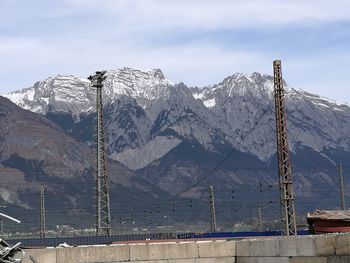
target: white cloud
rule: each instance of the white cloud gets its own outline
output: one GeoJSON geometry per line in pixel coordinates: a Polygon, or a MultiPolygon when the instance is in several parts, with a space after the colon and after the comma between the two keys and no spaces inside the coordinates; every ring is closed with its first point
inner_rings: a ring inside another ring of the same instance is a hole
{"type": "Polygon", "coordinates": [[[100,13],[104,15],[115,16],[119,26],[124,26],[131,29],[134,27],[141,28],[164,27],[168,28],[189,27],[200,29],[213,29],[236,28],[271,26],[282,26],[287,24],[324,23],[339,21],[349,21],[350,17],[347,12],[350,10],[350,1],[344,0],[327,1],[325,0],[311,0],[307,1],[303,0],[284,1],[274,0],[220,0],[216,1],[208,0],[194,0],[190,1],[186,0],[144,0],[140,1],[136,0],[109,0],[101,2],[97,0],[67,0],[71,9],[78,8],[92,10],[96,13],[100,13]]]}
{"type": "MultiPolygon", "coordinates": [[[[222,47],[213,44],[205,43],[194,45],[192,43],[173,46],[161,47],[133,47],[113,45],[103,46],[100,42],[93,45],[89,42],[78,39],[72,43],[62,40],[48,45],[44,42],[37,41],[33,39],[25,39],[8,39],[5,41],[0,39],[0,54],[2,58],[8,62],[6,69],[9,72],[17,70],[17,72],[30,71],[36,75],[35,81],[58,73],[87,75],[97,69],[110,69],[125,66],[144,67],[142,68],[155,67],[160,68],[173,80],[178,82],[183,81],[191,85],[206,85],[218,81],[237,70],[247,69],[249,64],[255,64],[262,59],[260,54],[252,52],[229,51],[222,47]]],[[[27,86],[33,83],[28,83],[27,86]]]]}
{"type": "MultiPolygon", "coordinates": [[[[176,82],[183,81],[188,84],[201,86],[215,83],[235,72],[253,72],[272,73],[271,61],[279,56],[286,62],[285,70],[288,82],[293,85],[293,81],[299,85],[302,81],[313,87],[318,86],[327,75],[311,77],[304,73],[308,71],[325,72],[327,68],[339,77],[344,75],[335,66],[340,60],[344,70],[350,68],[349,62],[343,60],[350,52],[343,51],[327,56],[322,55],[322,50],[301,56],[296,48],[289,43],[281,44],[280,31],[290,26],[303,28],[308,27],[311,33],[314,25],[349,22],[350,1],[340,0],[329,1],[321,0],[295,0],[291,1],[271,0],[106,0],[66,0],[48,1],[43,4],[35,0],[20,1],[16,0],[2,0],[0,6],[0,56],[4,62],[0,68],[4,76],[0,81],[0,92],[31,86],[35,81],[56,74],[76,74],[85,76],[97,69],[110,69],[123,66],[150,67],[160,67],[170,79],[176,82]],[[236,31],[252,34],[248,41],[255,42],[255,46],[245,47],[245,43],[235,35],[236,31]],[[260,41],[259,36],[255,37],[254,32],[269,33],[273,39],[265,46],[260,41]],[[227,30],[232,35],[231,39],[216,39],[216,33],[227,30]],[[273,48],[275,39],[278,43],[278,51],[273,48]]],[[[314,40],[310,38],[307,44],[312,46],[314,40]]],[[[334,85],[343,85],[340,78],[334,85]]]]}

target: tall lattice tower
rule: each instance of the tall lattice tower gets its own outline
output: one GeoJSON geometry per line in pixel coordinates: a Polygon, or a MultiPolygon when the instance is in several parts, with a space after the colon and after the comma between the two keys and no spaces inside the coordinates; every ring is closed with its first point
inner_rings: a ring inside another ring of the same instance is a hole
{"type": "Polygon", "coordinates": [[[40,238],[45,238],[46,236],[46,220],[45,203],[45,192],[44,187],[45,186],[41,185],[40,194],[40,238]]]}
{"type": "Polygon", "coordinates": [[[216,232],[216,217],[215,204],[215,200],[213,186],[211,185],[209,185],[209,199],[210,217],[210,232],[212,233],[216,232]]]}
{"type": "Polygon", "coordinates": [[[289,149],[287,135],[286,119],[284,103],[284,92],[281,67],[281,61],[276,59],[273,63],[274,75],[274,87],[275,103],[276,125],[277,151],[279,181],[280,194],[281,212],[281,219],[283,226],[282,230],[285,235],[297,235],[296,222],[293,187],[292,186],[291,163],[289,153],[289,149]]]}
{"type": "Polygon", "coordinates": [[[111,235],[110,203],[109,194],[109,179],[107,171],[107,161],[105,145],[104,128],[103,112],[102,91],[103,85],[102,81],[106,79],[105,75],[106,71],[97,71],[95,75],[91,76],[88,79],[92,82],[92,87],[96,88],[97,93],[96,102],[97,124],[97,163],[96,186],[96,208],[97,206],[96,215],[96,235],[111,235]]]}

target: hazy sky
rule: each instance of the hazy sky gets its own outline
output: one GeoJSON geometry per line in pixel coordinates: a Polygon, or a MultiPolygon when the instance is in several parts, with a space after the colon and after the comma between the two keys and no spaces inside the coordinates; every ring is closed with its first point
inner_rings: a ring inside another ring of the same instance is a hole
{"type": "Polygon", "coordinates": [[[227,76],[237,72],[249,73],[256,72],[272,74],[272,60],[282,58],[283,76],[290,85],[296,88],[300,88],[341,101],[350,101],[350,0],[295,0],[291,1],[269,0],[82,0],[0,0],[0,92],[6,92],[31,86],[35,81],[59,74],[74,74],[86,77],[98,69],[114,69],[124,66],[147,68],[160,68],[169,79],[175,82],[183,82],[192,86],[202,86],[217,83],[227,76]]]}

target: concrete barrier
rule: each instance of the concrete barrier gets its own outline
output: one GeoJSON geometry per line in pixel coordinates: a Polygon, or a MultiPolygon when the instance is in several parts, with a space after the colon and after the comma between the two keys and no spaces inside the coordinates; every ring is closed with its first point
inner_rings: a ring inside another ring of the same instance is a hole
{"type": "Polygon", "coordinates": [[[287,257],[295,256],[293,257],[300,256],[305,257],[310,256],[308,257],[316,256],[316,247],[315,240],[313,237],[307,236],[309,237],[285,237],[280,239],[279,242],[279,255],[282,256],[289,256],[287,257]]]}
{"type": "Polygon", "coordinates": [[[335,255],[335,235],[320,235],[322,236],[317,236],[315,237],[316,255],[319,256],[335,255]]]}
{"type": "Polygon", "coordinates": [[[289,263],[289,258],[287,257],[237,257],[237,263],[289,263]]]}
{"type": "Polygon", "coordinates": [[[251,240],[249,243],[249,256],[254,257],[277,257],[279,254],[279,240],[275,238],[266,238],[263,239],[259,238],[261,239],[251,240]]]}
{"type": "Polygon", "coordinates": [[[350,255],[350,235],[338,235],[336,236],[335,237],[335,254],[340,256],[345,255],[350,255]]]}
{"type": "Polygon", "coordinates": [[[84,263],[107,262],[121,262],[130,260],[130,250],[128,245],[111,245],[109,246],[92,246],[80,247],[64,248],[60,248],[56,249],[56,263],[66,263],[71,262],[80,263],[80,262],[84,263]]]}
{"type": "Polygon", "coordinates": [[[196,241],[153,242],[128,244],[71,247],[65,248],[27,249],[23,263],[32,263],[29,259],[30,254],[37,259],[38,263],[119,263],[123,262],[138,263],[312,263],[350,263],[350,234],[330,234],[332,235],[285,237],[253,238],[241,240],[230,240],[196,241]]]}
{"type": "Polygon", "coordinates": [[[236,242],[232,241],[228,242],[224,240],[219,240],[215,241],[199,241],[197,242],[198,248],[198,254],[199,258],[210,258],[214,257],[218,258],[225,257],[232,257],[236,256],[236,242]]]}
{"type": "Polygon", "coordinates": [[[43,262],[46,263],[56,263],[56,249],[52,248],[48,248],[44,249],[31,249],[25,250],[25,253],[24,258],[22,262],[25,263],[34,263],[30,260],[30,256],[33,256],[38,262],[39,263],[43,262]]]}
{"type": "Polygon", "coordinates": [[[289,263],[327,263],[327,257],[292,257],[291,259],[290,257],[289,263]]]}
{"type": "Polygon", "coordinates": [[[129,246],[130,250],[130,261],[138,261],[146,259],[148,260],[185,259],[193,259],[198,258],[198,251],[197,246],[195,242],[183,242],[179,243],[172,242],[168,243],[156,243],[136,244],[132,244],[129,246]]]}

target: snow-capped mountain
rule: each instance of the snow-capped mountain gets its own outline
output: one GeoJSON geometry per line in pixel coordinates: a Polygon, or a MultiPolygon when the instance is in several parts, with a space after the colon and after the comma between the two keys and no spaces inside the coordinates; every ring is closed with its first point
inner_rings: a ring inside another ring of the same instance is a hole
{"type": "MultiPolygon", "coordinates": [[[[45,80],[36,82],[33,87],[1,95],[8,98],[22,108],[41,114],[45,114],[50,111],[59,111],[68,112],[78,116],[82,113],[95,110],[95,92],[87,78],[58,75],[54,77],[50,77],[45,80]]],[[[104,103],[108,104],[124,95],[130,97],[135,98],[139,104],[144,108],[148,106],[153,100],[166,93],[167,89],[172,83],[168,80],[164,78],[163,74],[159,69],[143,71],[125,67],[118,70],[112,70],[107,72],[107,78],[104,83],[104,103]]]]}
{"type": "MultiPolygon", "coordinates": [[[[268,75],[262,75],[258,73],[253,73],[252,75],[240,74],[235,74],[225,79],[217,85],[200,89],[195,89],[193,95],[200,100],[217,115],[223,117],[226,122],[230,124],[236,139],[254,154],[264,161],[270,158],[275,152],[275,123],[274,114],[273,77],[268,75]]],[[[320,153],[325,147],[338,148],[349,151],[350,147],[349,141],[347,135],[350,131],[350,108],[346,105],[339,105],[334,101],[300,90],[293,89],[284,83],[286,92],[286,105],[288,113],[288,120],[289,139],[291,142],[291,150],[294,151],[297,145],[301,145],[309,147],[320,153]]]]}
{"type": "MultiPolygon", "coordinates": [[[[149,143],[156,148],[160,148],[156,141],[151,140],[159,133],[184,114],[186,109],[191,109],[208,124],[211,128],[220,130],[228,140],[242,151],[251,153],[263,160],[270,158],[275,152],[273,102],[273,77],[256,73],[250,75],[238,73],[228,77],[221,82],[211,87],[197,88],[189,88],[182,84],[175,85],[165,78],[161,70],[141,70],[129,68],[108,71],[104,86],[104,102],[106,106],[108,142],[110,154],[116,158],[126,159],[147,149],[148,154],[153,155],[149,143]]],[[[321,151],[325,147],[340,147],[346,150],[350,150],[350,144],[346,139],[350,129],[348,125],[350,109],[347,105],[340,105],[333,101],[304,91],[291,88],[285,84],[287,109],[290,113],[288,117],[291,146],[293,151],[297,144],[307,146],[317,151],[321,151]]],[[[77,123],[80,115],[92,113],[95,109],[95,92],[86,78],[59,75],[36,83],[33,87],[3,95],[21,107],[28,110],[45,115],[49,112],[65,112],[71,114],[77,123]]],[[[177,127],[177,132],[182,135],[197,134],[195,137],[210,148],[210,142],[209,133],[199,128],[193,130],[194,122],[188,127],[177,127]],[[191,128],[191,132],[185,130],[191,128]]],[[[170,150],[166,145],[176,145],[176,141],[172,136],[167,144],[165,137],[161,140],[164,147],[170,150]]],[[[159,158],[159,154],[149,159],[159,158]]],[[[131,166],[139,168],[141,164],[131,166]]],[[[143,159],[141,163],[148,164],[143,159]]]]}
{"type": "MultiPolygon", "coordinates": [[[[214,86],[199,88],[191,88],[182,83],[175,84],[165,78],[160,70],[143,70],[128,68],[108,71],[103,93],[106,124],[108,151],[110,157],[121,162],[142,177],[166,190],[181,194],[190,186],[208,179],[222,185],[243,185],[261,180],[273,184],[275,180],[275,172],[271,173],[271,167],[275,167],[275,128],[273,86],[273,76],[259,74],[233,74],[214,86]],[[255,167],[261,168],[258,172],[255,167]]],[[[285,82],[287,117],[290,144],[294,162],[299,166],[306,165],[316,167],[318,163],[333,165],[330,160],[337,162],[350,161],[350,107],[316,95],[289,87],[285,82]]],[[[59,75],[36,83],[33,87],[3,95],[21,107],[46,116],[78,139],[93,145],[95,97],[95,92],[86,78],[59,75]]],[[[336,184],[335,180],[323,171],[318,170],[312,174],[308,174],[304,171],[296,171],[296,189],[301,193],[303,185],[324,184],[336,184]]]]}

